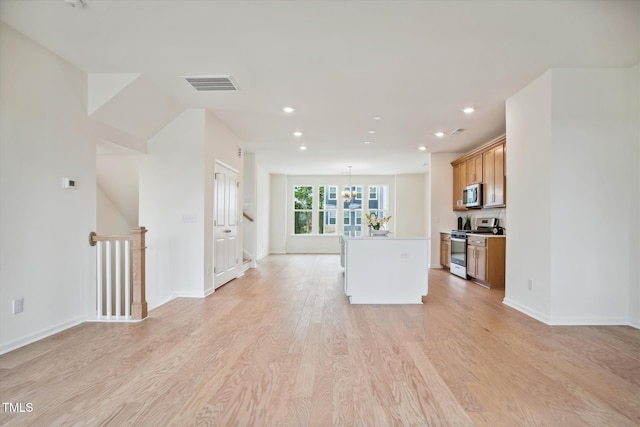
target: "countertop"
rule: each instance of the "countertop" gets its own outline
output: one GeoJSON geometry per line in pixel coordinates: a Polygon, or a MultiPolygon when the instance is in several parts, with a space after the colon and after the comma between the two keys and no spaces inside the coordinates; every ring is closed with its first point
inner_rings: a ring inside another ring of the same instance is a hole
{"type": "MultiPolygon", "coordinates": [[[[506,234],[500,235],[496,235],[485,233],[468,233],[468,235],[484,237],[497,238],[505,238],[507,237],[506,234]]],[[[440,234],[451,234],[451,231],[440,231],[440,234]]]]}

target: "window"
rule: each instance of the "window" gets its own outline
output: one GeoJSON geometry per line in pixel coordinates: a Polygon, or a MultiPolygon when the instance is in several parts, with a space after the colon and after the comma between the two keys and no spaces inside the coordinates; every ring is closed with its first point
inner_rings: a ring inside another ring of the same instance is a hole
{"type": "Polygon", "coordinates": [[[378,191],[377,193],[378,187],[374,186],[369,186],[369,200],[377,200],[378,196],[377,198],[378,191]]]}
{"type": "Polygon", "coordinates": [[[362,236],[362,218],[363,216],[362,211],[363,207],[362,200],[363,186],[353,186],[350,188],[345,185],[344,190],[345,194],[350,194],[354,196],[348,200],[344,200],[344,219],[343,232],[345,236],[355,237],[362,236]]]}
{"type": "Polygon", "coordinates": [[[337,211],[338,207],[337,198],[337,186],[319,186],[318,189],[319,196],[318,227],[318,234],[335,234],[338,232],[337,225],[337,211]]]}
{"type": "Polygon", "coordinates": [[[374,213],[377,217],[381,218],[389,215],[389,193],[388,186],[379,185],[377,186],[369,186],[369,193],[368,208],[369,214],[374,213]],[[375,199],[372,195],[376,195],[375,199]]]}
{"type": "Polygon", "coordinates": [[[312,234],[313,196],[313,186],[296,186],[294,189],[294,234],[312,234]]]}
{"type": "Polygon", "coordinates": [[[337,186],[331,186],[327,187],[329,190],[329,194],[328,199],[331,200],[337,200],[337,186]]]}

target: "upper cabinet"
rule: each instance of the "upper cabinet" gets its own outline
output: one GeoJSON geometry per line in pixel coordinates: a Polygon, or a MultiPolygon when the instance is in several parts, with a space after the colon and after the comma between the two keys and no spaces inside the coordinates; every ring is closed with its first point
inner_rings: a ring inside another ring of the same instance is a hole
{"type": "Polygon", "coordinates": [[[466,177],[467,171],[466,163],[461,163],[453,166],[453,211],[467,210],[463,203],[462,196],[466,185],[467,179],[466,177]]]}
{"type": "Polygon", "coordinates": [[[467,210],[462,201],[463,191],[467,185],[483,183],[483,207],[505,207],[506,199],[505,157],[506,143],[506,136],[501,136],[481,146],[467,154],[451,162],[453,169],[453,211],[460,211],[467,210]]]}
{"type": "Polygon", "coordinates": [[[478,154],[471,158],[466,161],[467,176],[466,185],[470,185],[483,182],[483,154],[478,154]]]}
{"type": "Polygon", "coordinates": [[[485,207],[501,207],[505,206],[505,143],[499,143],[491,148],[483,154],[484,171],[483,186],[483,202],[485,207]]]}

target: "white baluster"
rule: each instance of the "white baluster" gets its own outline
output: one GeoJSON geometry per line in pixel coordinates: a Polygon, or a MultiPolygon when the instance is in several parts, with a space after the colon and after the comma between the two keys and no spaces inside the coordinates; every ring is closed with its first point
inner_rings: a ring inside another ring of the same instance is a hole
{"type": "Polygon", "coordinates": [[[115,315],[116,319],[120,319],[122,314],[121,311],[121,253],[121,241],[116,239],[115,244],[115,300],[115,315]]]}
{"type": "Polygon", "coordinates": [[[131,313],[131,276],[130,264],[131,258],[130,240],[125,240],[125,315],[126,319],[130,319],[131,313]]]}
{"type": "Polygon", "coordinates": [[[111,258],[111,242],[106,240],[106,261],[105,259],[106,268],[106,317],[108,320],[111,318],[112,308],[112,276],[111,271],[112,267],[111,258]]]}
{"type": "Polygon", "coordinates": [[[103,314],[102,310],[102,306],[103,278],[103,269],[102,252],[103,242],[99,241],[97,244],[97,317],[100,318],[103,314]]]}

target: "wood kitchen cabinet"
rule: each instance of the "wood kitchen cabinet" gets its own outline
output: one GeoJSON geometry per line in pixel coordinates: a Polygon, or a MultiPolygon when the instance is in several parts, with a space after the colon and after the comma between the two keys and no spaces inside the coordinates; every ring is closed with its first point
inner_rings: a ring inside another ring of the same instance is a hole
{"type": "Polygon", "coordinates": [[[467,237],[467,274],[474,279],[477,283],[490,288],[504,288],[505,284],[505,260],[506,238],[501,236],[490,237],[479,235],[469,234],[467,237]]]}
{"type": "Polygon", "coordinates": [[[466,163],[467,174],[466,179],[466,185],[470,185],[483,182],[483,154],[478,154],[467,160],[466,163]]]}
{"type": "Polygon", "coordinates": [[[467,185],[483,183],[483,207],[493,208],[498,207],[506,207],[506,168],[505,164],[506,142],[506,137],[503,135],[482,145],[461,157],[451,162],[453,170],[453,211],[467,211],[462,199],[464,190],[467,185]]]}
{"type": "Polygon", "coordinates": [[[483,185],[483,207],[501,207],[505,205],[505,143],[499,143],[483,153],[484,172],[483,185]]]}
{"type": "Polygon", "coordinates": [[[466,176],[467,172],[466,162],[456,164],[452,164],[453,168],[453,211],[466,211],[467,209],[464,205],[462,199],[467,180],[466,176]]]}
{"type": "Polygon", "coordinates": [[[450,233],[440,232],[440,264],[445,268],[450,268],[450,233]]]}

